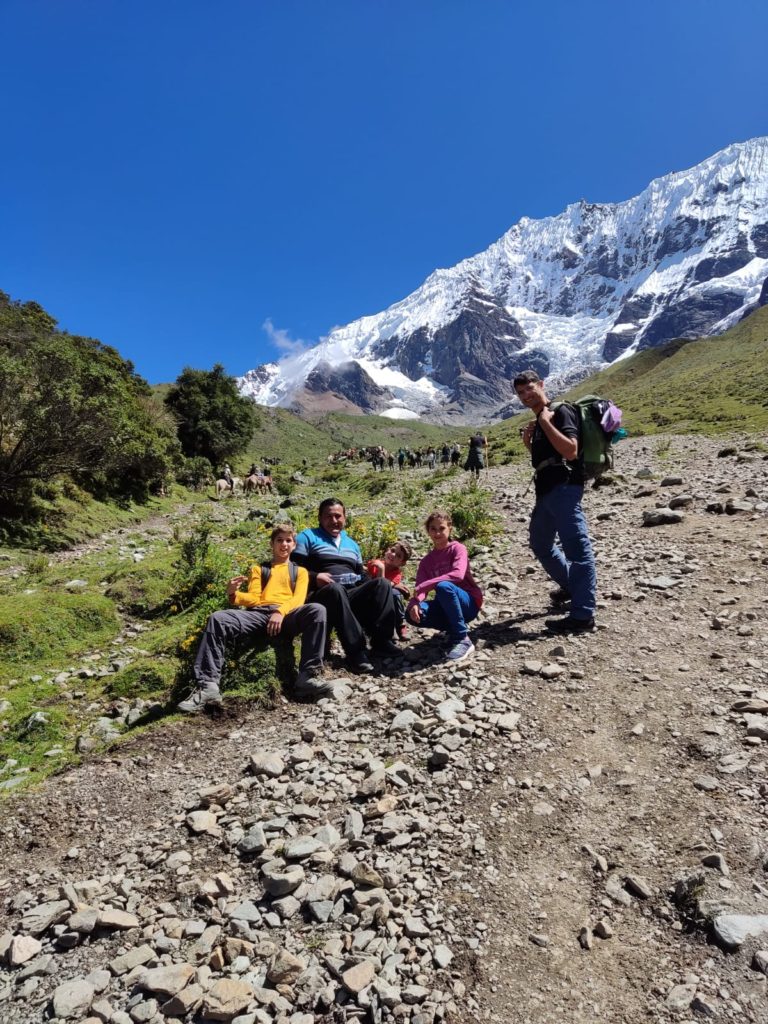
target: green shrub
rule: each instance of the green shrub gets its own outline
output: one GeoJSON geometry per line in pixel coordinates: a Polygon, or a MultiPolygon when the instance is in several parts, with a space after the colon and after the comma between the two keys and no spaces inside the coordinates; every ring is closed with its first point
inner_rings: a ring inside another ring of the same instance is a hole
{"type": "Polygon", "coordinates": [[[137,697],[164,696],[173,682],[176,674],[176,666],[171,661],[155,658],[142,658],[131,664],[109,678],[106,690],[111,697],[131,699],[137,697]]]}
{"type": "Polygon", "coordinates": [[[480,544],[486,544],[492,541],[498,533],[502,520],[493,510],[491,504],[492,492],[471,483],[465,490],[451,490],[446,499],[446,506],[451,515],[453,523],[453,534],[455,538],[465,544],[470,540],[480,544]]]}
{"type": "Polygon", "coordinates": [[[382,472],[370,471],[363,479],[362,486],[370,497],[375,497],[387,491],[390,485],[388,477],[382,472]]]}
{"type": "Polygon", "coordinates": [[[350,514],[347,523],[347,532],[360,546],[364,563],[373,558],[378,558],[398,537],[398,521],[392,517],[385,519],[350,514]]]}
{"type": "Polygon", "coordinates": [[[184,610],[213,595],[215,601],[221,602],[227,581],[232,574],[230,561],[224,552],[211,541],[212,523],[204,522],[195,527],[191,533],[181,541],[179,557],[174,567],[176,571],[173,589],[173,595],[169,601],[171,611],[184,610]]]}
{"type": "Polygon", "coordinates": [[[104,596],[84,593],[74,594],[52,591],[39,591],[35,593],[0,597],[0,661],[27,662],[36,661],[49,662],[73,655],[108,641],[118,633],[119,624],[113,603],[104,596]]]}

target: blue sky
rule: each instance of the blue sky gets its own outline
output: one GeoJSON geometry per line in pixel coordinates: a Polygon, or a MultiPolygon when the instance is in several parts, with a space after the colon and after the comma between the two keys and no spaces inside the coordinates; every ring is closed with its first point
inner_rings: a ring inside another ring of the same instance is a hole
{"type": "Polygon", "coordinates": [[[335,325],[378,311],[413,291],[431,271],[483,250],[522,216],[551,216],[576,200],[619,201],[640,192],[652,178],[696,163],[732,142],[768,133],[768,5],[760,0],[646,0],[641,4],[579,0],[520,2],[496,0],[221,0],[4,0],[0,5],[2,136],[0,163],[0,288],[19,300],[37,299],[69,330],[113,344],[151,383],[173,380],[185,365],[207,368],[219,360],[234,375],[279,355],[279,344],[291,340],[316,341],[335,325]]]}

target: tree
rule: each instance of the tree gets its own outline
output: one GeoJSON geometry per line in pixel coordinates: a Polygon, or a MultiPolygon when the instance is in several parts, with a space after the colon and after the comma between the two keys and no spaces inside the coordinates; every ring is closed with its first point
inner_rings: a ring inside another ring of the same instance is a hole
{"type": "Polygon", "coordinates": [[[0,291],[0,511],[15,517],[27,511],[36,486],[66,473],[89,491],[99,491],[105,496],[145,497],[151,487],[162,483],[179,454],[173,427],[152,402],[150,387],[115,350],[95,340],[57,331],[55,320],[35,303],[18,304],[0,291]]]}
{"type": "Polygon", "coordinates": [[[215,467],[245,451],[249,444],[257,421],[255,405],[251,399],[240,395],[234,378],[226,374],[221,364],[217,364],[209,371],[185,368],[165,398],[165,405],[176,417],[178,436],[184,453],[188,458],[205,457],[215,467]]]}

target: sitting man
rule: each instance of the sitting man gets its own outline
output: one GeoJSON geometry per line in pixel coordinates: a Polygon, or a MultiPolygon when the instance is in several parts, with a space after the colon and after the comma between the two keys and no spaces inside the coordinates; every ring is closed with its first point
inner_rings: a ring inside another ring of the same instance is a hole
{"type": "Polygon", "coordinates": [[[249,577],[239,576],[229,580],[227,592],[231,610],[216,611],[209,616],[198,650],[193,670],[196,686],[191,695],[177,706],[182,712],[193,713],[222,703],[219,683],[226,656],[226,644],[231,641],[255,640],[260,637],[292,639],[301,633],[302,639],[299,672],[293,691],[296,697],[315,698],[330,695],[333,686],[319,678],[322,669],[326,632],[326,609],[318,604],[304,604],[310,578],[306,570],[290,564],[289,559],[296,545],[295,532],[291,525],[281,524],[273,530],[270,539],[272,554],[271,564],[252,566],[249,577]],[[239,590],[247,578],[247,591],[239,590]]]}
{"type": "Polygon", "coordinates": [[[389,581],[383,578],[365,579],[360,546],[345,532],[346,516],[344,504],[336,498],[327,498],[319,505],[319,526],[303,530],[296,539],[296,546],[291,556],[292,561],[309,570],[311,585],[315,588],[309,599],[327,609],[328,630],[335,628],[352,671],[363,673],[374,671],[366,649],[365,633],[369,634],[373,653],[388,657],[400,655],[399,647],[391,641],[396,624],[395,592],[389,581]]]}

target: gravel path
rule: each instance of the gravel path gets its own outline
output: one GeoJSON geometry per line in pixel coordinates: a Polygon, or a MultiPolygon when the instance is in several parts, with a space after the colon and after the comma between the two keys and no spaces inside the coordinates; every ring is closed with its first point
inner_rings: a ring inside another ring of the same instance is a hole
{"type": "Polygon", "coordinates": [[[519,468],[492,469],[483,481],[493,485],[508,528],[496,548],[473,561],[488,596],[472,659],[448,668],[434,638],[414,640],[400,666],[388,664],[372,679],[339,679],[336,698],[315,706],[281,703],[274,712],[230,705],[223,716],[161,726],[4,804],[0,857],[0,1013],[8,1024],[45,1018],[155,1024],[178,1018],[288,1024],[352,1021],[494,1021],[512,1024],[694,1020],[768,1021],[768,843],[764,833],[768,808],[768,656],[765,637],[768,549],[768,461],[741,438],[731,456],[717,457],[724,442],[683,438],[622,443],[623,482],[588,493],[587,508],[598,554],[599,630],[587,636],[556,641],[543,627],[550,587],[526,550],[527,480],[519,468]],[[643,514],[671,505],[673,523],[643,527],[643,514]]]}

